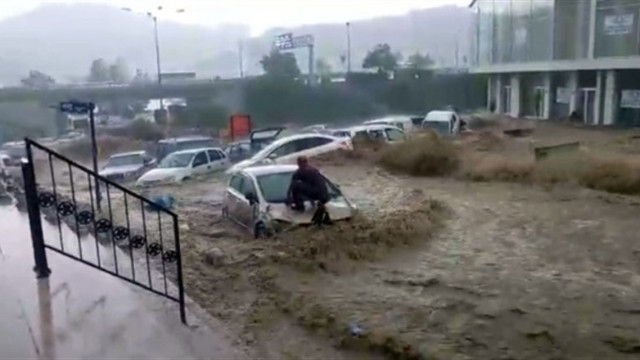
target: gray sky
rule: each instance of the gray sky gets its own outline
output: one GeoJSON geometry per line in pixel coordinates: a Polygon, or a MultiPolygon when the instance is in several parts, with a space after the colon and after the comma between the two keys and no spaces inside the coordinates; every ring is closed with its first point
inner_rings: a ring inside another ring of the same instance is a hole
{"type": "Polygon", "coordinates": [[[161,4],[164,8],[161,18],[180,22],[213,26],[223,23],[242,23],[250,26],[253,35],[259,35],[262,31],[275,26],[293,26],[303,24],[353,21],[380,16],[402,14],[414,9],[421,9],[446,5],[467,6],[470,0],[279,0],[127,0],[90,0],[80,1],[58,0],[0,0],[0,20],[7,17],[14,16],[46,3],[65,3],[82,2],[105,3],[120,7],[128,7],[145,13],[161,4]],[[184,13],[174,13],[180,8],[186,9],[184,13]]]}

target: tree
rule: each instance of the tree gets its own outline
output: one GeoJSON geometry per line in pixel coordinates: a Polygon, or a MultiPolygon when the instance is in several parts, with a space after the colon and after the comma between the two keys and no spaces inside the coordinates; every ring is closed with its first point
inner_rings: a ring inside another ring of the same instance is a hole
{"type": "Polygon", "coordinates": [[[270,54],[263,56],[260,62],[265,73],[269,76],[273,77],[288,78],[292,79],[298,77],[301,73],[294,54],[292,53],[283,53],[273,49],[270,54]]]}
{"type": "Polygon", "coordinates": [[[38,71],[32,70],[26,78],[21,79],[21,84],[26,87],[36,89],[40,89],[47,88],[53,85],[55,85],[55,81],[52,77],[48,75],[38,71]]]}
{"type": "Polygon", "coordinates": [[[89,82],[106,82],[110,80],[111,76],[110,72],[109,67],[104,59],[100,58],[93,61],[91,65],[90,72],[88,79],[89,82]]]}
{"type": "Polygon", "coordinates": [[[408,67],[415,70],[426,70],[434,65],[434,61],[430,58],[428,54],[423,54],[416,52],[408,57],[407,62],[408,67]]]}
{"type": "Polygon", "coordinates": [[[366,56],[363,62],[363,68],[368,69],[375,68],[379,73],[386,72],[391,72],[397,69],[398,65],[398,55],[393,53],[389,45],[385,43],[376,45],[374,49],[369,51],[366,56]]]}
{"type": "Polygon", "coordinates": [[[129,72],[128,67],[126,63],[123,58],[118,58],[115,63],[109,66],[109,80],[114,82],[123,83],[131,81],[131,76],[129,72]]]}

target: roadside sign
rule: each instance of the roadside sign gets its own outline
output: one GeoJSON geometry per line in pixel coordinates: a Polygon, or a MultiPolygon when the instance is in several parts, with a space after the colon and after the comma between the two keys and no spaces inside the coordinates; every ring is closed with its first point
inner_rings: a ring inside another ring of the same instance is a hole
{"type": "Polygon", "coordinates": [[[90,111],[94,109],[94,103],[89,103],[74,101],[67,101],[59,103],[59,110],[62,112],[72,114],[86,114],[90,112],[90,111]]]}
{"type": "Polygon", "coordinates": [[[274,47],[277,49],[281,50],[285,50],[292,49],[294,46],[293,41],[293,37],[292,33],[286,33],[276,36],[274,43],[274,47]]]}

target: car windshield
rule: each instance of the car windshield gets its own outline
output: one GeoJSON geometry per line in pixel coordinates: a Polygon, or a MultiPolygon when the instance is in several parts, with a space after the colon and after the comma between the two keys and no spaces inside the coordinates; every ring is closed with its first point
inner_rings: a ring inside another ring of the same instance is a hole
{"type": "MultiPolygon", "coordinates": [[[[294,171],[289,172],[275,173],[258,176],[257,179],[259,189],[267,203],[285,203],[287,199],[287,193],[294,171]]],[[[333,199],[341,195],[338,188],[325,178],[329,197],[333,199]]]]}
{"type": "Polygon", "coordinates": [[[115,167],[131,165],[139,165],[143,164],[143,159],[142,155],[138,154],[133,154],[129,155],[124,155],[111,157],[107,162],[106,167],[115,167]]]}
{"type": "Polygon", "coordinates": [[[189,166],[194,155],[193,153],[172,153],[163,159],[158,166],[160,168],[183,168],[189,166]]]}
{"type": "Polygon", "coordinates": [[[423,128],[432,130],[439,134],[445,135],[449,134],[449,124],[448,122],[440,121],[425,121],[423,124],[423,128]]]}

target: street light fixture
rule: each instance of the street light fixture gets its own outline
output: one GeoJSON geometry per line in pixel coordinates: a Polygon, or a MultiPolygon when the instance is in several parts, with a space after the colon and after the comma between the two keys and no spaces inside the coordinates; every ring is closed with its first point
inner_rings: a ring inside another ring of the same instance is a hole
{"type": "MultiPolygon", "coordinates": [[[[145,15],[153,21],[154,25],[154,36],[156,57],[157,77],[158,85],[161,86],[162,84],[162,77],[160,55],[160,51],[158,31],[158,14],[163,10],[163,6],[158,6],[156,14],[148,10],[145,15]]],[[[135,12],[130,8],[124,6],[121,10],[129,12],[135,12]]],[[[184,13],[186,9],[178,9],[174,11],[177,13],[184,13]]],[[[160,108],[164,111],[163,101],[160,97],[160,108]]],[[[141,12],[137,14],[142,14],[141,12]]]]}

